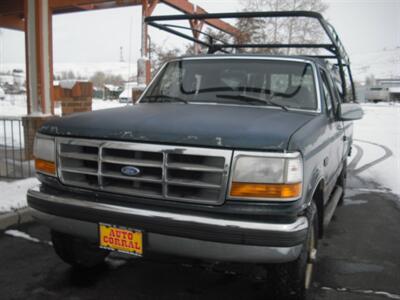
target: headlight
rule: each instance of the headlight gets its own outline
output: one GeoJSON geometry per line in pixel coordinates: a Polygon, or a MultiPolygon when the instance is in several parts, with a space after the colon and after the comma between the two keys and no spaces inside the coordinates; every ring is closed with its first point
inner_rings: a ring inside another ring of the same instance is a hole
{"type": "Polygon", "coordinates": [[[283,154],[274,153],[243,152],[234,152],[234,156],[230,188],[229,198],[234,199],[266,200],[277,201],[289,201],[297,199],[301,196],[302,191],[303,171],[303,167],[301,155],[297,152],[293,153],[281,153],[283,154]]]}
{"type": "Polygon", "coordinates": [[[56,176],[55,157],[56,157],[55,142],[54,138],[45,135],[37,134],[35,138],[34,144],[34,148],[35,166],[36,172],[43,173],[49,175],[56,176]]]}

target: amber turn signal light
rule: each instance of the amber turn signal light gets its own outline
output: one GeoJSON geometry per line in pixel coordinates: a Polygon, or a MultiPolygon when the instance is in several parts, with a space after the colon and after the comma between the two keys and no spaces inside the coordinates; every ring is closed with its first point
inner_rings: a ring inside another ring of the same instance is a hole
{"type": "Polygon", "coordinates": [[[230,192],[230,196],[234,197],[257,198],[263,198],[286,199],[290,199],[298,197],[301,195],[301,183],[287,184],[274,184],[254,183],[232,182],[232,184],[230,192]]]}
{"type": "Polygon", "coordinates": [[[37,172],[41,172],[53,175],[55,175],[56,171],[55,163],[53,162],[48,161],[39,159],[35,159],[35,168],[37,172]]]}

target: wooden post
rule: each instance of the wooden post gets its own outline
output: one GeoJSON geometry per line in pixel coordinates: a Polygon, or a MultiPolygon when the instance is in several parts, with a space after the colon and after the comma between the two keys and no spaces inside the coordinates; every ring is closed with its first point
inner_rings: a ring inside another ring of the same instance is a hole
{"type": "Polygon", "coordinates": [[[52,102],[53,86],[52,55],[52,14],[49,8],[49,0],[25,0],[25,38],[26,56],[27,84],[28,114],[39,115],[49,115],[53,114],[54,110],[52,102]]]}
{"type": "Polygon", "coordinates": [[[151,67],[149,57],[149,51],[148,26],[144,21],[146,17],[151,16],[155,8],[159,1],[160,0],[142,0],[142,28],[141,51],[141,58],[142,62],[139,61],[138,63],[138,82],[149,84],[151,77],[151,67]],[[145,70],[139,70],[142,66],[145,70]],[[145,79],[139,78],[145,76],[145,79]]]}

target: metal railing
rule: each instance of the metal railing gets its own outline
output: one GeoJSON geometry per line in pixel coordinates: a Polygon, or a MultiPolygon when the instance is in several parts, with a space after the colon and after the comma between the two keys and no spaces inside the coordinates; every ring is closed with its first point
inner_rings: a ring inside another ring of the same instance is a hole
{"type": "Polygon", "coordinates": [[[26,126],[29,126],[28,123],[23,124],[22,117],[16,116],[0,116],[0,178],[24,178],[33,176],[34,172],[33,161],[30,153],[32,153],[30,143],[25,141],[29,130],[26,126]]]}

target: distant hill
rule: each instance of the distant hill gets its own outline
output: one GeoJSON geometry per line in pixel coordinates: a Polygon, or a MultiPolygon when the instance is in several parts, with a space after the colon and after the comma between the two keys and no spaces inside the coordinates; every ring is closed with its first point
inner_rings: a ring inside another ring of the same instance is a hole
{"type": "MultiPolygon", "coordinates": [[[[59,77],[63,72],[67,72],[72,71],[76,77],[77,76],[87,78],[91,77],[95,72],[100,71],[107,73],[116,75],[120,75],[126,80],[133,76],[137,76],[137,65],[135,61],[133,64],[132,62],[130,68],[128,63],[124,62],[101,62],[97,63],[54,63],[54,74],[59,77]]],[[[12,71],[14,69],[21,69],[25,71],[25,65],[21,63],[3,63],[2,66],[1,71],[4,72],[12,71]]]]}
{"type": "Polygon", "coordinates": [[[350,57],[352,65],[352,71],[356,80],[360,81],[364,81],[367,76],[372,75],[376,78],[400,78],[400,48],[398,48],[379,51],[356,55],[350,57]]]}
{"type": "MultiPolygon", "coordinates": [[[[376,78],[387,78],[400,77],[400,48],[396,48],[394,49],[390,49],[367,53],[354,55],[350,57],[352,65],[352,70],[355,81],[364,82],[366,77],[372,75],[376,78]]],[[[76,75],[87,78],[91,77],[97,70],[116,75],[120,75],[126,80],[132,76],[137,76],[136,71],[137,67],[136,62],[132,62],[130,66],[127,62],[101,62],[97,63],[54,63],[54,72],[56,75],[60,75],[64,72],[72,71],[76,75]]],[[[2,72],[12,71],[14,69],[25,69],[25,64],[3,63],[1,67],[2,72]]]]}

